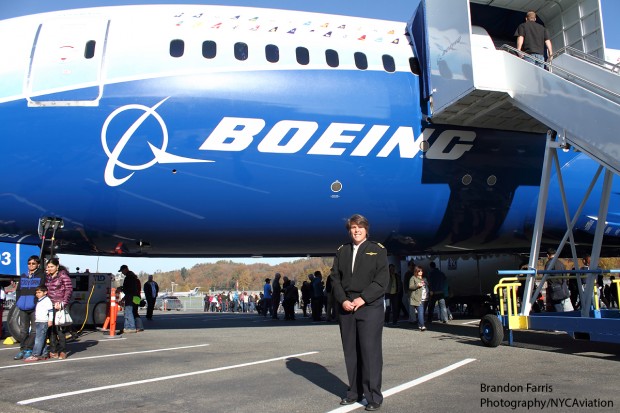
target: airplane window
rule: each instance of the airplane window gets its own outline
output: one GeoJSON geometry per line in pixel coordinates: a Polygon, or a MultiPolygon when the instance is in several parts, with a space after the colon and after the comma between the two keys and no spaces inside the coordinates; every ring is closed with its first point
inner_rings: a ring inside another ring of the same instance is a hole
{"type": "Polygon", "coordinates": [[[309,62],[309,52],[307,48],[303,47],[297,47],[296,50],[296,58],[298,63],[302,65],[307,65],[309,62]]]}
{"type": "Polygon", "coordinates": [[[96,41],[92,40],[91,40],[87,42],[85,47],[84,56],[86,59],[90,59],[94,57],[95,51],[96,41]]]}
{"type": "Polygon", "coordinates": [[[179,39],[175,39],[170,42],[170,51],[169,51],[171,56],[177,58],[183,56],[184,52],[184,41],[179,39]]]}
{"type": "Polygon", "coordinates": [[[395,72],[395,62],[393,58],[389,55],[383,55],[382,57],[383,65],[384,69],[388,72],[392,73],[395,72]]]}
{"type": "Polygon", "coordinates": [[[204,41],[202,44],[202,54],[204,58],[211,59],[215,57],[217,53],[217,46],[216,42],[212,41],[204,41]]]}
{"type": "Polygon", "coordinates": [[[412,73],[419,76],[421,73],[418,59],[414,57],[409,59],[410,69],[412,73]]]}
{"type": "Polygon", "coordinates": [[[279,48],[274,45],[270,44],[265,47],[265,53],[267,61],[271,63],[275,63],[279,61],[279,48]]]}
{"type": "Polygon", "coordinates": [[[237,42],[234,46],[234,54],[236,59],[242,61],[243,61],[247,60],[248,56],[248,45],[245,43],[241,42],[237,42]]]}
{"type": "Polygon", "coordinates": [[[368,67],[368,63],[367,58],[365,54],[360,52],[356,52],[354,55],[355,64],[358,69],[362,70],[366,70],[368,67]]]}
{"type": "Polygon", "coordinates": [[[327,49],[325,52],[326,62],[330,67],[335,68],[339,66],[339,57],[337,51],[331,49],[327,49]]]}

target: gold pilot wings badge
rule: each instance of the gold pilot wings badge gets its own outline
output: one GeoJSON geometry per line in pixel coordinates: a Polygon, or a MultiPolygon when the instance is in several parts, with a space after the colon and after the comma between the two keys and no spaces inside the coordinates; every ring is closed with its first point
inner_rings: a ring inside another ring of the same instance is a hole
{"type": "Polygon", "coordinates": [[[378,254],[375,252],[367,252],[366,255],[370,255],[373,256],[378,254]]]}

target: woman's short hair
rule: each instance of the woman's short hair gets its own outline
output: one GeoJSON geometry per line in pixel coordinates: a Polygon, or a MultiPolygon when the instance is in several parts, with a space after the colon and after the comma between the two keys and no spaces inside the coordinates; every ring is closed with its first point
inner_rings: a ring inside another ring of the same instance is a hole
{"type": "Polygon", "coordinates": [[[354,214],[347,220],[346,225],[346,230],[350,230],[351,226],[354,224],[367,230],[366,231],[370,230],[369,229],[369,223],[367,219],[363,216],[359,214],[354,214]]]}

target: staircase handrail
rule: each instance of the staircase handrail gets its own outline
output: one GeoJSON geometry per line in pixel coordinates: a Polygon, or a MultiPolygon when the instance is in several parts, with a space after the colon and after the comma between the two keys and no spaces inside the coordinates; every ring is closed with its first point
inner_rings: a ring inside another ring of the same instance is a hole
{"type": "Polygon", "coordinates": [[[552,60],[562,54],[568,54],[595,65],[603,69],[608,70],[616,75],[620,75],[620,62],[615,64],[612,63],[578,49],[574,48],[570,46],[566,46],[556,51],[552,56],[552,60]]]}
{"type": "MultiPolygon", "coordinates": [[[[610,95],[619,100],[615,103],[620,103],[620,94],[610,90],[600,85],[578,75],[572,72],[557,66],[554,66],[551,62],[547,62],[542,59],[540,59],[528,54],[528,58],[536,62],[543,64],[548,71],[552,73],[557,73],[559,72],[564,74],[563,78],[570,81],[576,79],[584,83],[609,95],[610,95]]],[[[519,56],[527,54],[511,46],[504,44],[500,49],[519,56]]]]}

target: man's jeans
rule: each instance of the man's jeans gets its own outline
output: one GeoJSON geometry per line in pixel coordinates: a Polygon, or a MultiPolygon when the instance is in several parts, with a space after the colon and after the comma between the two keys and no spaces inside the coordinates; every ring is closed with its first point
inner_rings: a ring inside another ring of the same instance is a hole
{"type": "Polygon", "coordinates": [[[448,320],[446,305],[443,293],[437,293],[432,295],[429,302],[428,315],[427,320],[428,318],[429,323],[433,321],[434,314],[434,310],[437,303],[439,303],[439,320],[443,322],[447,322],[448,320]]]}
{"type": "Polygon", "coordinates": [[[524,60],[534,64],[537,66],[544,68],[545,66],[543,62],[544,62],[544,55],[538,54],[525,54],[523,58],[524,58],[524,60]],[[532,57],[540,60],[540,62],[536,60],[532,59],[532,57]]]}
{"type": "Polygon", "coordinates": [[[34,331],[36,331],[35,322],[35,309],[28,311],[19,310],[19,317],[20,341],[20,350],[32,350],[35,340],[35,336],[34,331]]]}
{"type": "Polygon", "coordinates": [[[133,303],[130,304],[126,302],[124,310],[124,330],[135,330],[136,326],[134,317],[133,312],[133,303]]]}

